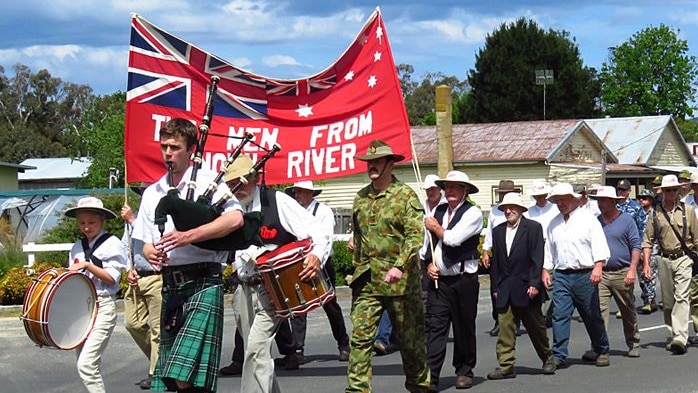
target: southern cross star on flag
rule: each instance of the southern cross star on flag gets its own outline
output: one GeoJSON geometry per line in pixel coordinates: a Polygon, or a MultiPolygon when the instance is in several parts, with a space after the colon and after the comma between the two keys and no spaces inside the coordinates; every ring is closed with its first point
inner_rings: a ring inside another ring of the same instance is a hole
{"type": "Polygon", "coordinates": [[[331,65],[317,74],[301,79],[276,79],[257,75],[239,68],[181,39],[150,23],[137,14],[132,17],[129,57],[125,136],[125,145],[128,182],[153,182],[166,172],[160,155],[158,131],[170,118],[179,117],[188,119],[198,125],[203,117],[211,75],[220,76],[209,134],[203,155],[205,168],[218,172],[245,133],[251,132],[255,138],[241,150],[257,161],[276,143],[283,149],[265,164],[266,181],[270,184],[284,184],[304,180],[318,180],[364,172],[366,167],[354,158],[365,153],[371,140],[382,139],[396,152],[411,160],[410,128],[390,47],[380,10],[376,9],[346,51],[331,65]]]}

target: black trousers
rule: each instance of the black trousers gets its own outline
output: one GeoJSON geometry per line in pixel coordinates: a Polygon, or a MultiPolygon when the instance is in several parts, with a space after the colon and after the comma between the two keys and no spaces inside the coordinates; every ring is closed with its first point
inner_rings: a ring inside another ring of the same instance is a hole
{"type": "MultiPolygon", "coordinates": [[[[276,335],[275,340],[280,353],[283,355],[287,355],[297,351],[303,351],[306,336],[307,324],[307,318],[305,314],[291,319],[290,323],[282,323],[276,335]]],[[[328,318],[333,336],[337,343],[339,349],[349,350],[349,340],[342,310],[335,297],[324,305],[323,309],[328,318]]],[[[334,287],[336,284],[336,272],[330,257],[324,267],[326,275],[334,287]]]]}
{"type": "Polygon", "coordinates": [[[438,385],[438,380],[445,358],[447,342],[450,328],[452,327],[454,340],[453,355],[452,363],[457,376],[468,376],[473,377],[473,370],[476,364],[476,323],[479,288],[478,275],[465,273],[457,276],[440,276],[439,281],[439,289],[436,289],[434,283],[430,283],[427,301],[427,306],[430,315],[427,354],[428,361],[431,372],[431,382],[438,385]]]}

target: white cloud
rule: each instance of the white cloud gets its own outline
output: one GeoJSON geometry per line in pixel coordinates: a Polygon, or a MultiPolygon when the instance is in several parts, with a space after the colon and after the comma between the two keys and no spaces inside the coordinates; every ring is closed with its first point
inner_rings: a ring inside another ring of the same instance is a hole
{"type": "Polygon", "coordinates": [[[302,66],[302,64],[292,57],[287,55],[274,55],[270,56],[263,57],[263,64],[270,67],[287,66],[302,66]]]}

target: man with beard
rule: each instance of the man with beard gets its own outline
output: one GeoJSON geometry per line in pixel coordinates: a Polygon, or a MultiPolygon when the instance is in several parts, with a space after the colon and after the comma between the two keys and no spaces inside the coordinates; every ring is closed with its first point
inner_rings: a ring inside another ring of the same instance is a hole
{"type": "Polygon", "coordinates": [[[456,389],[466,389],[472,387],[476,357],[476,324],[479,284],[477,273],[479,256],[478,250],[479,236],[483,226],[482,211],[467,200],[468,195],[478,193],[478,188],[471,183],[467,175],[460,171],[450,171],[445,178],[437,180],[436,184],[444,190],[447,204],[437,206],[434,216],[425,218],[425,226],[430,232],[434,250],[425,256],[425,261],[430,280],[428,289],[427,306],[430,317],[427,349],[431,378],[431,391],[438,391],[439,375],[444,362],[449,331],[452,325],[454,341],[453,360],[456,376],[456,389]]]}
{"type": "Polygon", "coordinates": [[[272,251],[281,246],[303,239],[312,239],[313,249],[302,262],[303,266],[298,278],[302,281],[312,280],[319,277],[322,261],[326,260],[329,252],[331,236],[326,227],[309,212],[292,198],[283,192],[258,186],[259,174],[253,171],[253,163],[249,156],[241,155],[226,169],[223,179],[231,189],[242,183],[235,193],[245,212],[262,212],[260,235],[263,245],[261,250],[255,250],[254,246],[236,255],[235,264],[241,286],[234,294],[233,304],[237,325],[245,342],[245,354],[242,368],[241,393],[267,393],[280,391],[274,371],[274,363],[271,356],[271,343],[281,323],[289,323],[275,314],[270,295],[262,282],[256,267],[255,258],[263,251],[272,251]]]}
{"type": "Polygon", "coordinates": [[[429,375],[424,344],[424,309],[420,307],[421,293],[418,253],[423,234],[423,208],[415,192],[392,174],[394,165],[405,157],[395,153],[384,141],[372,140],[365,156],[357,156],[358,160],[365,161],[371,183],[358,192],[353,202],[354,255],[353,260],[354,270],[351,283],[352,299],[351,319],[353,324],[348,371],[348,385],[345,392],[370,392],[372,373],[371,364],[374,339],[383,309],[388,312],[402,357],[403,367],[406,377],[405,387],[411,392],[425,392],[429,387],[429,375]]]}
{"type": "Polygon", "coordinates": [[[542,227],[540,223],[524,217],[523,214],[527,209],[518,193],[507,193],[499,206],[507,220],[493,229],[493,242],[490,274],[500,329],[496,346],[496,350],[499,367],[487,374],[487,378],[493,380],[512,378],[516,376],[515,366],[516,321],[520,320],[526,328],[532,343],[543,364],[543,374],[555,374],[555,366],[551,351],[541,305],[543,295],[541,278],[544,258],[544,243],[542,227]]]}
{"type": "Polygon", "coordinates": [[[579,200],[581,195],[575,192],[570,183],[558,183],[553,188],[547,199],[557,204],[560,214],[551,221],[545,246],[546,254],[543,273],[543,284],[553,290],[553,353],[557,369],[566,367],[570,334],[570,324],[575,307],[584,322],[594,351],[599,355],[596,360],[596,366],[601,367],[610,365],[608,338],[599,306],[598,285],[602,278],[602,268],[610,256],[610,251],[602,227],[598,220],[589,210],[580,208],[579,200]],[[554,282],[549,271],[554,270],[554,282]]]}

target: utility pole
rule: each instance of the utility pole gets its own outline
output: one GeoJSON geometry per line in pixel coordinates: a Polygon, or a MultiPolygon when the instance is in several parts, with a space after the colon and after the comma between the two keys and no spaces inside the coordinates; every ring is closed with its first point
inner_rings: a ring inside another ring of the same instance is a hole
{"type": "Polygon", "coordinates": [[[535,81],[536,85],[543,85],[543,120],[547,119],[546,118],[546,86],[554,83],[554,77],[553,70],[546,69],[544,70],[535,70],[535,81]]]}

